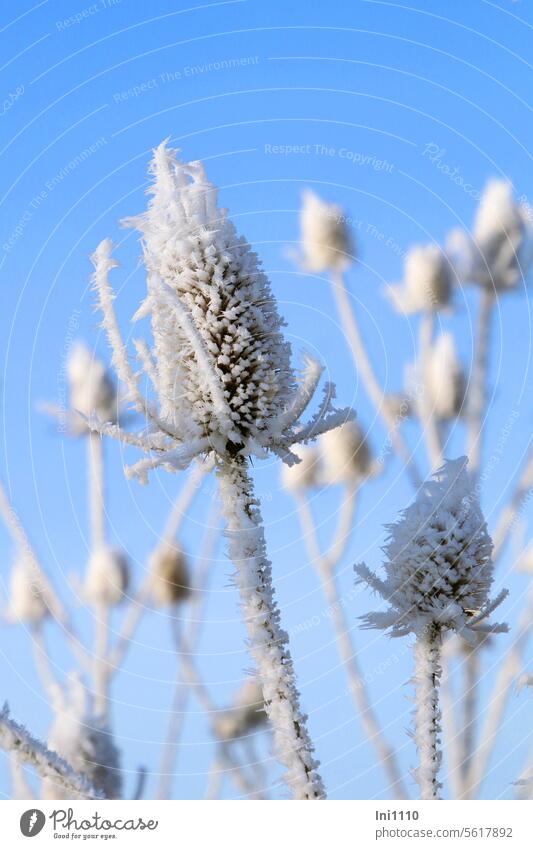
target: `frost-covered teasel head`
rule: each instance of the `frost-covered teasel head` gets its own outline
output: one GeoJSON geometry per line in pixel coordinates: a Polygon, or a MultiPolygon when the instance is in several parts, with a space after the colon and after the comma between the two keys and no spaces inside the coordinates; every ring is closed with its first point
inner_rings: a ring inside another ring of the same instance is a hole
{"type": "Polygon", "coordinates": [[[369,613],[363,618],[367,627],[390,629],[391,636],[401,636],[410,632],[421,633],[429,627],[459,631],[468,638],[471,633],[487,633],[506,630],[505,626],[487,624],[485,620],[506,595],[505,590],[490,602],[489,594],[493,579],[492,544],[467,467],[467,459],[463,457],[446,463],[423,487],[413,503],[402,514],[399,520],[388,527],[389,539],[383,550],[386,556],[385,569],[386,576],[383,581],[362,564],[355,567],[357,575],[382,597],[390,605],[387,611],[369,613]]]}
{"type": "Polygon", "coordinates": [[[85,598],[92,604],[100,604],[106,606],[113,606],[119,604],[123,599],[129,584],[129,566],[127,557],[124,551],[106,545],[98,548],[90,555],[84,587],[85,598]]]}
{"type": "Polygon", "coordinates": [[[217,736],[220,740],[229,741],[242,737],[267,725],[267,719],[261,685],[257,679],[249,679],[241,688],[237,694],[233,706],[227,710],[217,715],[214,722],[214,728],[217,736]]]}
{"type": "Polygon", "coordinates": [[[448,244],[457,272],[461,279],[498,292],[503,292],[516,289],[527,274],[533,259],[533,211],[529,205],[517,202],[514,198],[512,184],[504,180],[493,179],[489,181],[480,200],[473,227],[472,238],[460,230],[453,230],[449,237],[448,244]]]}
{"type": "Polygon", "coordinates": [[[177,604],[185,600],[190,593],[190,572],[186,556],[182,550],[175,544],[164,544],[156,548],[150,559],[149,567],[151,578],[151,589],[154,602],[158,607],[165,607],[177,604]]]}
{"type": "Polygon", "coordinates": [[[73,425],[79,431],[87,429],[84,420],[95,416],[102,422],[115,422],[117,417],[117,398],[114,384],[104,364],[82,343],[78,342],[73,347],[67,362],[67,370],[69,382],[70,406],[73,413],[80,413],[82,418],[78,418],[73,425]]]}
{"type": "Polygon", "coordinates": [[[342,208],[337,204],[325,202],[311,190],[305,190],[303,197],[303,203],[300,215],[301,241],[301,255],[298,260],[305,270],[317,273],[335,270],[343,270],[353,263],[355,256],[355,245],[342,208]]]}
{"type": "Polygon", "coordinates": [[[299,457],[300,462],[291,466],[283,464],[282,469],[282,483],[285,489],[293,493],[313,488],[320,485],[321,473],[320,455],[318,449],[314,446],[301,446],[293,452],[299,457]]]}
{"type": "Polygon", "coordinates": [[[349,421],[338,428],[323,435],[320,439],[321,471],[322,482],[329,484],[348,484],[359,480],[371,474],[373,467],[369,444],[363,432],[357,422],[349,421]]]}
{"type": "Polygon", "coordinates": [[[405,379],[407,392],[413,397],[415,406],[419,406],[423,401],[437,418],[441,420],[451,420],[460,415],[464,408],[466,388],[466,380],[463,368],[456,351],[453,335],[445,331],[435,341],[429,349],[423,364],[423,374],[419,373],[422,367],[417,364],[407,366],[405,379]],[[420,392],[425,394],[421,397],[420,392]]]}
{"type": "MultiPolygon", "coordinates": [[[[50,730],[48,740],[48,747],[65,759],[70,766],[89,780],[92,785],[107,799],[117,799],[121,797],[122,777],[120,766],[120,754],[110,730],[103,720],[95,716],[91,710],[89,697],[81,682],[75,679],[71,682],[66,697],[60,696],[55,707],[55,717],[50,730]]],[[[66,798],[63,790],[51,777],[43,780],[42,795],[43,799],[61,799],[66,798]]]]}
{"type": "Polygon", "coordinates": [[[448,306],[451,300],[453,288],[453,271],[447,256],[436,244],[413,247],[407,254],[404,265],[404,278],[402,283],[388,287],[387,293],[393,304],[398,311],[406,314],[410,314],[420,311],[435,312],[448,306]]]}
{"type": "Polygon", "coordinates": [[[29,625],[37,625],[50,613],[47,598],[47,590],[40,571],[35,565],[31,556],[21,553],[16,560],[12,568],[10,579],[10,592],[8,614],[9,620],[23,622],[29,625]]]}
{"type": "Polygon", "coordinates": [[[149,470],[161,465],[172,470],[186,467],[195,456],[211,454],[217,462],[232,462],[236,457],[263,456],[270,449],[291,464],[299,460],[289,449],[292,444],[305,442],[346,419],[350,411],[333,411],[334,388],[327,384],[325,398],[316,416],[305,426],[299,422],[318,385],[323,368],[308,356],[301,374],[295,374],[290,363],[291,349],[281,333],[283,325],[268,281],[255,254],[217,203],[217,189],[208,181],[200,162],[182,163],[164,142],[154,153],[151,169],[153,180],[147,213],[127,221],[141,232],[147,279],[147,297],[135,317],[150,317],[152,344],[135,341],[142,369],[154,385],[156,404],[141,395],[138,376],[131,369],[112,304],[114,298],[107,273],[118,264],[111,256],[111,241],[102,241],[93,258],[96,270],[94,279],[105,328],[113,349],[113,362],[120,379],[128,388],[130,401],[147,416],[151,426],[148,432],[137,435],[122,433],[119,428],[93,426],[98,430],[124,439],[154,453],[153,458],[139,462],[131,471],[143,480],[149,470]]]}

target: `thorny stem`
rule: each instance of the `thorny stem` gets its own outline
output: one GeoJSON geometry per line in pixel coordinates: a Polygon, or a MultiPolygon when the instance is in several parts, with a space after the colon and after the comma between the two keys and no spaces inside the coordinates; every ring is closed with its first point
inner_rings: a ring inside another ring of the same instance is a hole
{"type": "Polygon", "coordinates": [[[415,713],[415,740],[419,754],[419,765],[416,771],[416,776],[420,789],[420,798],[424,800],[433,800],[440,799],[440,784],[438,777],[442,756],[440,749],[441,715],[439,704],[438,689],[441,672],[440,660],[441,648],[441,631],[437,625],[430,625],[417,636],[414,647],[416,704],[415,713]]]}
{"type": "Polygon", "coordinates": [[[245,623],[248,631],[251,652],[255,660],[262,685],[265,708],[273,729],[275,754],[287,769],[286,780],[296,799],[325,799],[325,789],[318,771],[318,764],[313,755],[313,748],[306,725],[306,716],[301,712],[293,665],[288,646],[288,635],[280,628],[280,615],[273,588],[270,562],[267,558],[264,531],[258,501],[254,495],[253,484],[244,462],[235,461],[218,469],[223,514],[226,518],[230,557],[237,569],[236,580],[240,593],[245,623]]]}
{"type": "Polygon", "coordinates": [[[343,274],[339,272],[332,272],[331,278],[333,291],[344,330],[350,346],[354,362],[360,374],[366,390],[378,413],[384,421],[392,446],[405,465],[405,468],[413,486],[416,490],[421,486],[422,479],[417,468],[415,459],[404,440],[399,427],[399,423],[387,404],[385,394],[376,377],[366,350],[352,304],[349,295],[343,274]]]}
{"type": "Polygon", "coordinates": [[[488,363],[490,344],[491,321],[495,299],[494,292],[487,288],[481,291],[477,324],[474,358],[468,410],[468,451],[470,472],[474,475],[478,474],[481,463],[484,431],[484,419],[486,412],[488,363]]]}
{"type": "MultiPolygon", "coordinates": [[[[385,739],[368,693],[358,658],[358,653],[351,636],[336,578],[334,568],[342,554],[338,547],[350,537],[345,535],[343,541],[338,531],[336,535],[336,542],[327,554],[322,555],[316,532],[316,527],[310,506],[304,497],[298,499],[298,507],[303,536],[312,562],[318,573],[331,617],[339,654],[349,680],[351,694],[361,719],[362,724],[381,761],[398,798],[403,799],[409,798],[399,770],[396,755],[385,739]]],[[[353,488],[347,494],[344,505],[347,516],[350,511],[353,520],[357,490],[353,488]]],[[[339,529],[345,526],[344,516],[340,518],[339,529]]],[[[352,520],[350,527],[355,526],[352,520]]]]}

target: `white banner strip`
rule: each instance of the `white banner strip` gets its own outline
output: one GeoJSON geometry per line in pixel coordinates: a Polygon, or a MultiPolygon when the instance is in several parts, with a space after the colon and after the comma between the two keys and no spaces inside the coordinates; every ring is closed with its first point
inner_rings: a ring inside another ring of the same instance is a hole
{"type": "Polygon", "coordinates": [[[2,826],[1,845],[7,848],[28,846],[31,839],[35,838],[35,848],[61,845],[66,840],[81,844],[126,846],[211,848],[252,849],[279,849],[303,847],[307,849],[390,847],[472,847],[478,846],[527,849],[533,846],[533,803],[528,801],[422,802],[405,803],[362,801],[297,802],[235,801],[159,801],[51,802],[3,801],[0,810],[2,826]]]}

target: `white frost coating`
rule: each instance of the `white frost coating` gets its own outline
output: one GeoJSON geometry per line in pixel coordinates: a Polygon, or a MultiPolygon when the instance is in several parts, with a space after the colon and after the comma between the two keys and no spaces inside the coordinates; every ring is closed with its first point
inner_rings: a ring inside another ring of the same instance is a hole
{"type": "Polygon", "coordinates": [[[438,625],[442,628],[459,631],[468,638],[470,630],[501,630],[502,626],[483,624],[493,607],[489,594],[493,579],[492,544],[472,481],[467,471],[467,458],[463,457],[453,461],[447,461],[422,488],[413,504],[404,510],[399,520],[388,527],[389,538],[384,550],[386,579],[382,581],[363,565],[356,566],[356,574],[390,604],[388,611],[368,614],[363,618],[367,627],[390,628],[391,636],[402,636],[410,632],[418,633],[428,626],[438,625]]]}
{"type": "Polygon", "coordinates": [[[480,200],[474,223],[472,239],[461,230],[453,230],[448,239],[448,247],[458,274],[461,279],[502,293],[517,288],[528,272],[533,258],[533,210],[527,205],[515,202],[512,186],[508,181],[495,179],[489,181],[480,200]]]}
{"type": "Polygon", "coordinates": [[[42,621],[49,613],[49,602],[47,598],[47,589],[39,569],[35,565],[30,556],[22,553],[14,563],[10,578],[10,593],[8,613],[8,618],[12,621],[19,621],[34,625],[42,621]]]}
{"type": "Polygon", "coordinates": [[[261,685],[257,679],[250,679],[241,687],[236,696],[233,706],[227,710],[217,715],[214,721],[214,729],[218,738],[228,742],[253,732],[264,726],[267,720],[261,685]]]}
{"type": "Polygon", "coordinates": [[[325,202],[311,190],[305,190],[303,197],[303,203],[300,215],[301,239],[301,247],[302,255],[299,259],[301,264],[307,271],[316,273],[332,270],[343,270],[354,262],[355,247],[341,207],[335,204],[325,202]]]}
{"type": "MultiPolygon", "coordinates": [[[[73,680],[66,705],[59,702],[56,706],[56,715],[49,733],[48,744],[94,787],[104,799],[117,799],[121,797],[122,781],[120,766],[120,753],[114,742],[110,729],[102,720],[94,715],[89,706],[87,694],[81,682],[73,680]]],[[[69,798],[53,776],[49,776],[43,783],[43,799],[62,799],[69,798]]]]}
{"type": "MultiPolygon", "coordinates": [[[[129,472],[146,482],[148,472],[162,466],[174,471],[184,467],[197,455],[213,454],[226,460],[239,456],[263,456],[271,450],[288,462],[297,462],[289,447],[299,440],[313,437],[298,420],[311,400],[322,370],[320,365],[307,356],[301,378],[294,375],[290,361],[290,347],[281,334],[282,322],[267,279],[257,258],[243,237],[239,237],[225,210],[217,207],[217,190],[207,179],[200,163],[181,163],[164,142],[155,150],[151,166],[153,181],[148,212],[127,221],[142,233],[144,262],[147,270],[147,296],[135,318],[150,317],[153,345],[135,341],[141,365],[157,392],[158,413],[140,396],[138,375],[133,375],[113,307],[114,295],[107,276],[118,264],[112,257],[110,239],[103,240],[94,254],[94,283],[103,317],[103,324],[113,351],[113,363],[136,408],[144,410],[152,426],[148,433],[122,437],[158,454],[133,466],[129,472]]],[[[311,424],[318,434],[350,416],[350,410],[336,411],[332,406],[334,391],[311,424]]],[[[121,439],[121,428],[105,431],[121,439]]]]}
{"type": "Polygon", "coordinates": [[[125,552],[106,545],[98,548],[90,555],[84,587],[84,594],[88,601],[94,604],[102,604],[106,606],[113,606],[119,604],[123,599],[129,583],[129,569],[128,560],[125,552]]]}
{"type": "Polygon", "coordinates": [[[64,798],[100,798],[100,793],[85,775],[79,773],[61,756],[55,751],[49,749],[32,735],[21,725],[12,720],[6,703],[0,713],[0,747],[6,751],[15,753],[18,761],[32,766],[40,777],[51,783],[65,794],[64,798]]]}
{"type": "Polygon", "coordinates": [[[453,273],[452,268],[447,257],[437,245],[430,244],[425,246],[416,246],[409,251],[405,260],[404,269],[404,279],[402,283],[387,287],[387,294],[398,312],[409,314],[421,311],[433,312],[444,308],[449,304],[452,294],[453,273]]]}
{"type": "Polygon", "coordinates": [[[418,364],[410,364],[405,371],[405,383],[407,394],[414,399],[415,406],[419,408],[422,415],[422,404],[426,405],[432,415],[441,420],[452,420],[464,412],[466,385],[466,380],[463,368],[457,354],[453,334],[444,331],[437,339],[429,349],[422,363],[418,364]],[[422,386],[427,394],[421,397],[418,388],[422,386]],[[419,373],[423,367],[424,373],[419,373]]]}
{"type": "MultiPolygon", "coordinates": [[[[299,379],[292,370],[290,347],[281,334],[282,323],[268,281],[248,243],[238,235],[225,210],[217,207],[217,189],[208,182],[200,162],[182,163],[164,142],[153,154],[151,200],[146,213],[128,221],[142,233],[144,262],[147,270],[147,296],[135,318],[150,317],[153,345],[136,344],[141,363],[157,394],[158,412],[139,396],[139,376],[132,373],[113,308],[113,294],[107,275],[114,266],[109,239],[101,243],[94,255],[94,282],[119,378],[129,387],[131,400],[145,412],[150,424],[149,432],[135,435],[135,440],[150,455],[126,471],[146,482],[149,471],[162,467],[176,472],[200,456],[207,457],[219,471],[231,541],[230,552],[238,564],[239,582],[253,651],[257,659],[280,758],[288,769],[288,781],[298,798],[320,799],[325,795],[298,699],[286,636],[280,629],[259,514],[247,470],[248,458],[274,453],[290,465],[300,460],[290,449],[295,443],[304,443],[353,417],[352,411],[334,409],[335,387],[328,383],[319,409],[307,424],[300,420],[314,394],[322,369],[309,356],[299,379]],[[261,622],[251,615],[260,606],[261,622]]],[[[121,439],[121,429],[106,430],[121,439]]]]}
{"type": "Polygon", "coordinates": [[[164,607],[177,604],[185,600],[190,593],[190,570],[184,552],[174,543],[164,543],[152,553],[149,563],[149,569],[151,581],[150,587],[153,600],[157,606],[164,607]]]}
{"type": "Polygon", "coordinates": [[[372,469],[372,464],[369,446],[361,429],[355,421],[348,421],[340,427],[321,436],[319,444],[322,463],[322,482],[330,484],[342,484],[351,483],[369,475],[372,469]]]}
{"type": "Polygon", "coordinates": [[[271,564],[267,558],[263,527],[257,501],[254,496],[252,483],[244,466],[230,465],[219,470],[222,509],[227,522],[227,534],[230,556],[237,569],[236,582],[240,592],[244,618],[247,628],[251,651],[257,666],[262,684],[266,712],[272,724],[276,756],[287,769],[286,780],[296,799],[319,799],[325,797],[325,790],[317,770],[319,765],[313,754],[313,747],[306,728],[306,717],[301,711],[292,662],[288,647],[288,636],[280,626],[280,615],[272,587],[271,564]]]}
{"type": "Polygon", "coordinates": [[[283,464],[282,469],[282,485],[290,492],[312,488],[318,486],[320,482],[320,460],[319,453],[316,447],[300,446],[294,452],[298,457],[300,462],[291,466],[283,464]]]}
{"type": "Polygon", "coordinates": [[[414,678],[416,699],[415,718],[415,740],[419,754],[419,765],[415,771],[415,776],[421,790],[420,799],[439,799],[441,786],[438,775],[442,759],[440,734],[441,730],[441,714],[438,697],[438,685],[441,674],[440,656],[441,644],[440,628],[428,629],[417,638],[414,648],[415,671],[414,678]]]}
{"type": "MultiPolygon", "coordinates": [[[[70,407],[87,419],[95,415],[101,422],[115,422],[117,417],[117,400],[115,388],[103,363],[93,355],[81,341],[74,346],[68,359],[67,366],[70,394],[70,407]]],[[[85,424],[81,421],[81,427],[86,428],[85,424]]]]}
{"type": "Polygon", "coordinates": [[[490,625],[485,621],[506,596],[505,590],[490,601],[489,594],[493,578],[492,545],[481,510],[474,485],[467,471],[467,457],[445,463],[421,489],[413,504],[404,510],[399,520],[388,527],[389,539],[384,549],[386,578],[382,581],[363,564],[354,567],[357,575],[390,604],[388,610],[366,614],[363,618],[366,627],[388,629],[393,637],[415,632],[415,688],[416,692],[415,735],[420,761],[416,774],[423,799],[439,799],[438,772],[441,760],[440,745],[440,713],[438,701],[438,687],[441,670],[440,659],[442,632],[453,629],[472,642],[481,634],[507,630],[504,625],[490,625]]]}

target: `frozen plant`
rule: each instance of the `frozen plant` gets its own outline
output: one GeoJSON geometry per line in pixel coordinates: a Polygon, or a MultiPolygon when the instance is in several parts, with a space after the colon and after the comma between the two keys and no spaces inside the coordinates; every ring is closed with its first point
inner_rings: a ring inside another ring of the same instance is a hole
{"type": "MultiPolygon", "coordinates": [[[[102,797],[108,799],[121,798],[122,780],[119,751],[115,744],[110,730],[103,719],[95,714],[91,707],[89,695],[80,681],[72,679],[66,696],[59,690],[56,697],[55,718],[49,733],[48,744],[51,749],[56,752],[93,786],[102,797]]],[[[45,799],[73,798],[64,794],[64,790],[56,781],[54,776],[48,776],[43,783],[42,794],[45,799]]]]}
{"type": "Polygon", "coordinates": [[[103,363],[81,342],[77,342],[72,348],[67,363],[67,372],[69,381],[70,425],[74,432],[82,433],[87,430],[86,420],[95,415],[102,422],[114,422],[117,418],[117,396],[115,387],[103,363]]]}
{"type": "Polygon", "coordinates": [[[318,486],[320,482],[320,456],[316,446],[301,446],[293,452],[299,457],[300,462],[291,466],[284,464],[282,468],[282,482],[284,487],[291,492],[308,489],[318,486]]]}
{"type": "Polygon", "coordinates": [[[266,718],[265,707],[262,694],[261,683],[255,679],[249,679],[241,688],[236,696],[233,706],[216,716],[214,723],[216,733],[218,738],[225,741],[230,741],[250,733],[256,730],[265,724],[266,718]]]}
{"type": "Polygon", "coordinates": [[[426,355],[419,364],[407,366],[405,383],[407,392],[415,401],[415,405],[420,406],[422,399],[417,391],[418,387],[423,386],[423,402],[429,407],[431,414],[441,421],[447,421],[455,418],[461,414],[465,402],[466,386],[466,380],[464,372],[456,351],[454,339],[451,333],[444,332],[429,346],[426,355]]]}
{"type": "Polygon", "coordinates": [[[190,595],[190,572],[185,554],[175,543],[165,543],[155,549],[150,559],[149,570],[151,577],[151,594],[155,604],[162,607],[175,605],[185,600],[190,595]]]}
{"type": "Polygon", "coordinates": [[[488,598],[493,579],[492,544],[473,484],[467,470],[467,459],[462,457],[453,461],[447,461],[422,488],[412,505],[404,510],[399,520],[388,527],[389,539],[384,549],[386,578],[382,581],[363,564],[355,566],[357,575],[388,603],[388,610],[368,613],[363,619],[366,627],[387,629],[392,637],[415,633],[415,686],[416,692],[415,735],[420,761],[416,774],[423,800],[440,798],[439,769],[442,757],[440,747],[441,718],[438,695],[438,686],[441,673],[441,644],[443,631],[456,631],[468,640],[484,634],[506,631],[506,626],[486,623],[487,618],[506,596],[506,591],[500,592],[493,601],[488,598]]]}
{"type": "Polygon", "coordinates": [[[93,550],[90,556],[84,587],[85,598],[94,605],[102,605],[109,607],[119,604],[123,599],[129,584],[129,568],[127,556],[124,551],[105,545],[93,550]]]}
{"type": "Polygon", "coordinates": [[[297,257],[302,266],[309,272],[321,272],[331,269],[342,270],[351,264],[355,249],[353,237],[343,215],[342,209],[338,205],[325,202],[311,190],[305,190],[303,197],[303,203],[300,215],[301,241],[301,256],[297,257]]]}
{"type": "Polygon", "coordinates": [[[452,297],[453,287],[453,270],[446,255],[438,245],[431,244],[423,246],[415,246],[409,252],[405,260],[403,282],[389,287],[387,293],[396,309],[403,314],[409,314],[421,311],[435,312],[448,306],[452,297]]]}
{"type": "Polygon", "coordinates": [[[533,257],[533,229],[531,208],[514,200],[512,184],[505,180],[493,179],[488,182],[481,198],[474,222],[472,236],[468,236],[461,230],[453,230],[448,239],[448,247],[454,258],[454,264],[461,279],[499,293],[516,289],[528,273],[533,257]]]}
{"type": "Polygon", "coordinates": [[[8,705],[5,703],[0,713],[0,746],[4,751],[14,753],[17,762],[31,765],[44,782],[48,782],[59,792],[65,794],[65,798],[85,798],[92,799],[102,797],[100,793],[85,774],[77,772],[60,754],[48,748],[39,740],[32,735],[20,724],[14,721],[10,715],[8,705]]]}
{"type": "Polygon", "coordinates": [[[31,557],[26,553],[20,553],[17,558],[12,568],[10,580],[10,592],[9,605],[7,614],[9,619],[14,622],[18,621],[33,625],[39,624],[49,613],[49,604],[47,600],[47,590],[39,570],[35,565],[31,557]]]}
{"type": "Polygon", "coordinates": [[[107,275],[117,264],[111,255],[112,243],[105,239],[94,254],[94,281],[118,376],[128,389],[130,401],[147,416],[148,430],[138,435],[123,432],[119,426],[90,421],[94,431],[114,435],[145,450],[150,456],[135,464],[128,472],[146,482],[148,472],[161,466],[173,472],[187,467],[195,457],[209,458],[216,466],[227,529],[229,553],[238,571],[236,576],[251,648],[262,684],[266,711],[273,725],[276,755],[287,769],[287,781],[297,799],[319,799],[325,795],[300,703],[286,633],[281,629],[259,507],[248,468],[248,457],[274,453],[290,465],[300,460],[290,447],[308,441],[348,419],[350,412],[333,410],[334,390],[329,384],[317,413],[306,423],[300,423],[321,378],[322,366],[307,356],[302,374],[297,377],[291,368],[290,347],[281,334],[282,323],[268,281],[247,241],[237,233],[225,210],[217,206],[217,189],[208,181],[200,162],[182,163],[164,142],[155,150],[151,168],[153,182],[148,212],[127,222],[141,231],[148,293],[135,318],[150,317],[153,345],[138,340],[135,345],[143,370],[153,384],[157,400],[155,405],[140,392],[138,375],[133,372],[113,308],[113,294],[107,275]]]}
{"type": "Polygon", "coordinates": [[[369,476],[372,471],[372,459],[368,442],[358,423],[350,420],[338,428],[323,435],[320,439],[320,448],[322,463],[322,479],[324,483],[333,484],[349,484],[369,476]]]}

